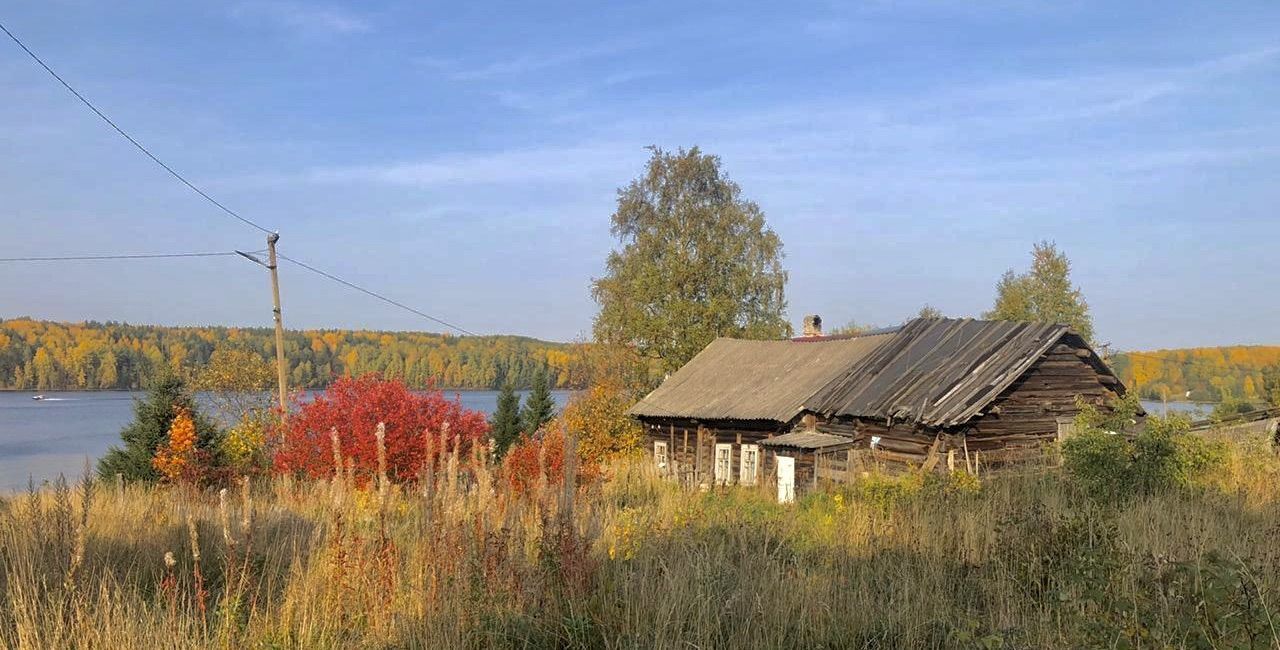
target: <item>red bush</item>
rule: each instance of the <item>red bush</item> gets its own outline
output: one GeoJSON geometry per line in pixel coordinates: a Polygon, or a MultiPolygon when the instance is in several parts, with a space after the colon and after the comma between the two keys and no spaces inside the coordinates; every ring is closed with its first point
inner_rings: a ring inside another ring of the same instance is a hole
{"type": "MultiPolygon", "coordinates": [[[[502,475],[517,493],[527,493],[536,483],[540,473],[544,470],[548,484],[558,484],[564,481],[565,447],[565,435],[561,427],[552,425],[542,430],[537,438],[524,435],[504,456],[502,464],[502,475]]],[[[577,476],[579,485],[599,477],[600,471],[598,464],[578,454],[577,476]]]]}
{"type": "Polygon", "coordinates": [[[298,409],[287,420],[283,443],[273,458],[276,471],[304,474],[313,478],[332,476],[334,470],[330,430],[337,428],[343,457],[351,459],[358,477],[365,479],[376,473],[377,461],[375,432],[378,422],[384,423],[388,473],[395,481],[414,478],[422,466],[427,445],[425,435],[433,436],[431,447],[438,458],[445,447],[441,437],[442,425],[448,421],[450,445],[455,434],[461,441],[464,454],[469,451],[471,444],[487,440],[488,425],[482,413],[464,409],[459,402],[447,400],[442,392],[434,390],[423,393],[413,393],[400,381],[383,379],[376,375],[340,378],[310,402],[298,404],[298,409]]]}

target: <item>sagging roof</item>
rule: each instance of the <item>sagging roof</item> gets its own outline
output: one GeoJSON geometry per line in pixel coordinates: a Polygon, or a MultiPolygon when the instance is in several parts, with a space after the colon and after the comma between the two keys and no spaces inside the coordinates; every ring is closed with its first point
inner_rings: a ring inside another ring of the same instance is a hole
{"type": "Polygon", "coordinates": [[[891,338],[892,333],[830,340],[799,341],[781,340],[760,341],[718,338],[629,410],[629,414],[641,417],[710,420],[760,420],[787,423],[801,413],[806,402],[813,394],[891,338]]]}
{"type": "MultiPolygon", "coordinates": [[[[887,421],[911,421],[930,426],[954,426],[973,418],[1057,342],[1070,335],[1081,345],[1085,344],[1064,325],[964,319],[917,319],[910,322],[883,345],[848,368],[805,403],[809,409],[824,415],[874,418],[887,421]]],[[[1109,375],[1111,371],[1093,354],[1088,361],[1109,375]]]]}
{"type": "Polygon", "coordinates": [[[851,437],[808,430],[792,432],[760,440],[761,445],[767,446],[786,447],[802,449],[820,449],[844,445],[852,445],[856,441],[851,437]]]}

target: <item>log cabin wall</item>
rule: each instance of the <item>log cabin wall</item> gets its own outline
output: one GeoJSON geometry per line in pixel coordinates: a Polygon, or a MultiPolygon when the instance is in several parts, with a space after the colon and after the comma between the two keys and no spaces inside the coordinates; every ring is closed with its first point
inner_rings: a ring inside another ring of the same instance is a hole
{"type": "Polygon", "coordinates": [[[758,464],[755,480],[756,484],[764,484],[772,475],[772,454],[758,444],[761,440],[789,430],[791,424],[766,421],[725,421],[703,422],[681,419],[647,419],[643,420],[646,437],[646,456],[652,460],[654,456],[655,442],[666,442],[668,451],[668,475],[686,485],[710,484],[714,482],[715,449],[717,444],[730,444],[729,484],[742,484],[742,445],[756,445],[758,464]]]}
{"type": "Polygon", "coordinates": [[[814,426],[818,431],[853,437],[859,449],[870,449],[874,440],[874,460],[919,465],[925,464],[936,440],[938,455],[953,451],[968,458],[984,457],[993,464],[1038,458],[1037,451],[1058,439],[1059,424],[1078,415],[1077,396],[1094,405],[1105,407],[1119,392],[1119,381],[1096,365],[1095,358],[1082,341],[1065,338],[1038,360],[986,408],[983,414],[962,426],[946,429],[927,427],[908,422],[888,423],[870,418],[818,418],[814,426]]]}
{"type": "Polygon", "coordinates": [[[1114,376],[1102,371],[1091,362],[1093,355],[1083,344],[1073,345],[1064,340],[1045,354],[988,406],[982,415],[970,421],[966,430],[966,441],[970,450],[990,451],[1035,448],[1058,438],[1059,422],[1073,418],[1078,414],[1077,396],[1094,405],[1105,407],[1122,390],[1114,376]]]}

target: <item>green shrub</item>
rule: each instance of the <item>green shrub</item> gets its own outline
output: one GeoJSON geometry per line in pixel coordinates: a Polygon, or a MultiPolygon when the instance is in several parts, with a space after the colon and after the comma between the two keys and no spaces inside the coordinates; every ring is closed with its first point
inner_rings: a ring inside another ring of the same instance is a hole
{"type": "Polygon", "coordinates": [[[157,449],[168,440],[169,431],[179,410],[184,409],[192,415],[197,433],[196,448],[210,452],[216,465],[221,466],[221,432],[214,422],[203,416],[185,381],[173,372],[164,372],[154,379],[145,399],[134,401],[134,420],[121,431],[122,446],[111,446],[98,463],[98,473],[102,478],[114,481],[117,474],[127,481],[156,482],[162,477],[151,463],[157,449]]]}
{"type": "Polygon", "coordinates": [[[1190,420],[1179,414],[1148,418],[1136,434],[1126,433],[1124,424],[1136,422],[1136,398],[1123,398],[1106,411],[1085,405],[1076,421],[1076,433],[1063,444],[1064,462],[1068,475],[1095,497],[1109,500],[1135,494],[1150,494],[1167,489],[1200,487],[1217,470],[1225,465],[1227,451],[1222,443],[1208,440],[1190,433],[1190,420]]]}

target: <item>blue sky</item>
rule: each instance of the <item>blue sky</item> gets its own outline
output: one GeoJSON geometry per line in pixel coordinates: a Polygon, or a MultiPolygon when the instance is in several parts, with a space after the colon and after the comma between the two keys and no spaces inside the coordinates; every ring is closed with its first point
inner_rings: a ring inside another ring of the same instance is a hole
{"type": "MultiPolygon", "coordinates": [[[[792,321],[816,311],[829,322],[898,323],[927,302],[952,315],[975,315],[990,306],[995,281],[1006,268],[1026,266],[1033,241],[1054,239],[1075,263],[1075,278],[1091,303],[1100,339],[1124,348],[1280,342],[1276,280],[1280,265],[1280,6],[1273,2],[1159,3],[888,0],[846,4],[651,2],[605,8],[601,3],[323,3],[258,0],[222,3],[52,1],[5,4],[0,20],[152,150],[237,211],[282,232],[281,250],[475,331],[568,340],[588,334],[594,307],[587,292],[613,242],[608,229],[615,190],[641,172],[650,143],[671,149],[695,144],[722,157],[725,169],[764,210],[785,244],[792,321]]],[[[262,248],[262,234],[217,212],[129,147],[5,40],[0,52],[0,256],[262,248]]],[[[199,260],[0,266],[0,315],[178,324],[270,324],[269,297],[262,269],[234,257],[199,260]]],[[[287,326],[440,330],[438,326],[285,265],[282,278],[287,326]]]]}

